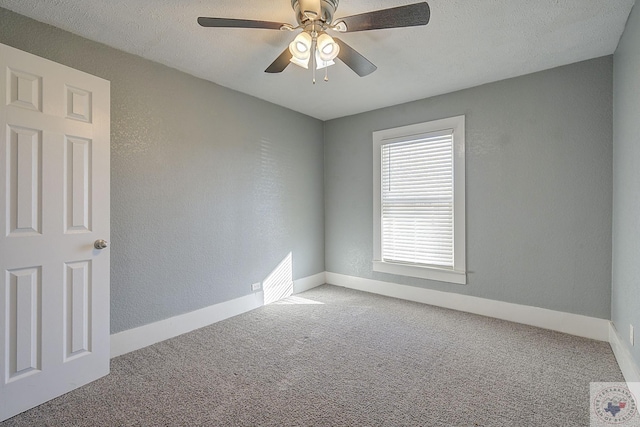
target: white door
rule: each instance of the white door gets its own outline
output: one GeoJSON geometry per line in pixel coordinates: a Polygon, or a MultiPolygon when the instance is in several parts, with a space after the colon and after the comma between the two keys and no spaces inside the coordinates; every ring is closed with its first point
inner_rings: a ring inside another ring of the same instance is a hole
{"type": "Polygon", "coordinates": [[[109,373],[109,249],[94,249],[95,240],[109,240],[110,90],[110,82],[0,44],[0,421],[8,418],[103,376],[109,373]]]}

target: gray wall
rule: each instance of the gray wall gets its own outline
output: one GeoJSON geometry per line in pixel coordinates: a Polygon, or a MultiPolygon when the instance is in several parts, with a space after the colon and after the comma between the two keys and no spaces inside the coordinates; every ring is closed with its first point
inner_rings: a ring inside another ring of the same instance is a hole
{"type": "Polygon", "coordinates": [[[628,20],[626,28],[614,57],[614,154],[613,195],[612,310],[612,319],[616,328],[632,353],[637,366],[640,366],[640,200],[640,36],[640,8],[636,3],[628,20]],[[636,345],[629,347],[629,324],[634,324],[636,345]]]}
{"type": "Polygon", "coordinates": [[[112,105],[111,146],[112,224],[111,329],[113,333],[249,294],[251,283],[263,280],[291,251],[293,259],[293,278],[301,278],[324,271],[323,180],[323,124],[317,120],[76,36],[0,8],[0,42],[110,80],[112,105]]]}
{"type": "Polygon", "coordinates": [[[325,122],[325,249],[326,271],[469,295],[608,319],[610,315],[611,269],[612,130],[612,57],[597,59],[419,101],[325,122]],[[457,285],[372,272],[372,131],[453,116],[466,114],[466,144],[467,251],[468,285],[457,285]]]}

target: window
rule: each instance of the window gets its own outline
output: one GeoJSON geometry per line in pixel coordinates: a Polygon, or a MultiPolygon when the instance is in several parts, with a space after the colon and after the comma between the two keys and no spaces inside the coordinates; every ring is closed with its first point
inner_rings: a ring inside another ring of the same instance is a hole
{"type": "Polygon", "coordinates": [[[465,126],[464,115],[451,118],[374,132],[373,136],[374,158],[374,271],[462,284],[466,284],[465,245],[465,126]]]}

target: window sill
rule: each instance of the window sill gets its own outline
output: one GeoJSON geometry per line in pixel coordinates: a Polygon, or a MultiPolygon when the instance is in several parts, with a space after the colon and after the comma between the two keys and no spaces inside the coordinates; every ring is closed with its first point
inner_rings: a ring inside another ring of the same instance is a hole
{"type": "Polygon", "coordinates": [[[400,264],[381,261],[373,261],[373,271],[405,276],[414,277],[457,284],[466,284],[466,272],[461,272],[452,270],[421,266],[400,264]]]}

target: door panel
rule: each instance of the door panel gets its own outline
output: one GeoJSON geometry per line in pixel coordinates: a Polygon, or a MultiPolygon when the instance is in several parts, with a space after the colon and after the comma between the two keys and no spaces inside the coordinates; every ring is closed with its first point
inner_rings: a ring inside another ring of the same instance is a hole
{"type": "Polygon", "coordinates": [[[91,197],[91,175],[92,171],[90,159],[92,158],[91,148],[92,144],[91,139],[66,136],[65,147],[65,207],[66,213],[65,217],[65,233],[85,233],[91,231],[90,220],[92,218],[90,201],[91,197]]]}
{"type": "Polygon", "coordinates": [[[8,307],[8,319],[6,333],[8,337],[8,351],[10,356],[8,370],[8,382],[14,381],[41,369],[41,345],[40,334],[42,321],[41,316],[41,272],[39,268],[29,268],[19,270],[7,271],[6,295],[9,302],[8,307]]]}
{"type": "Polygon", "coordinates": [[[91,353],[91,319],[90,315],[91,305],[91,260],[83,261],[66,264],[65,281],[64,317],[65,323],[65,361],[91,353]]]}
{"type": "Polygon", "coordinates": [[[94,240],[109,240],[109,127],[110,115],[109,82],[87,74],[0,44],[0,225],[0,350],[0,421],[108,374],[109,365],[109,248],[98,250],[93,247],[94,240]]]}

